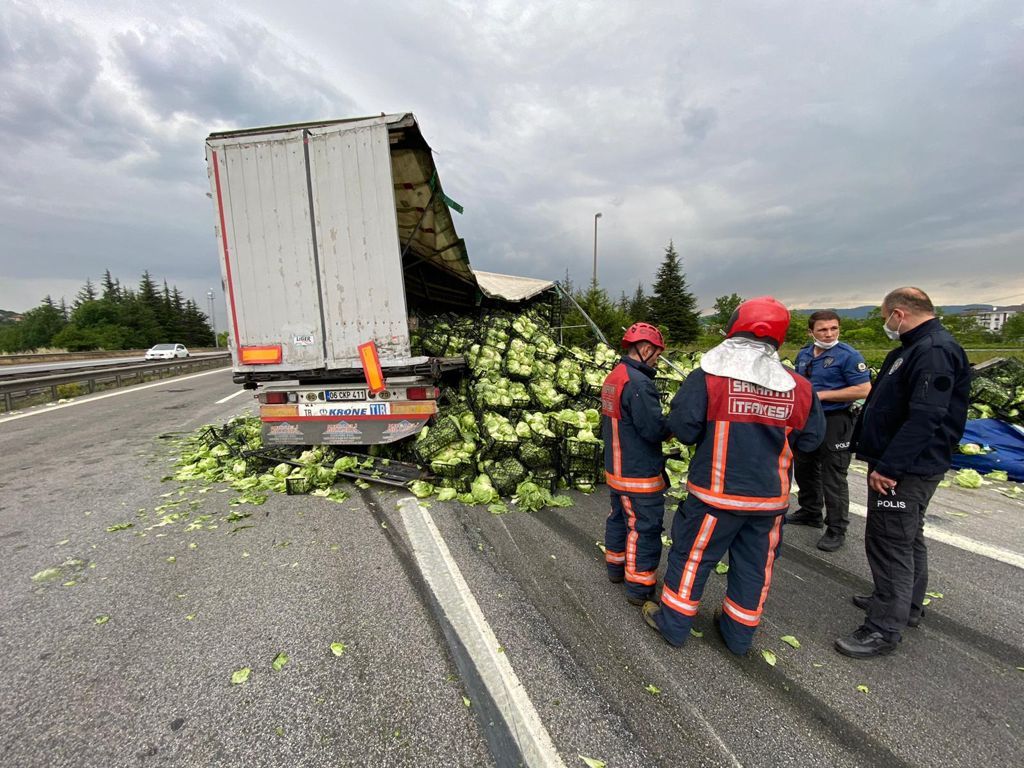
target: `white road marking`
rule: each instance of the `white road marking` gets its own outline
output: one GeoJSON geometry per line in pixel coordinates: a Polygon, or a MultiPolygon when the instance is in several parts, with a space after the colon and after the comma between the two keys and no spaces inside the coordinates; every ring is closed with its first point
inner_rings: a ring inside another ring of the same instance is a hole
{"type": "Polygon", "coordinates": [[[222,404],[238,396],[247,392],[251,392],[251,390],[242,389],[215,402],[215,404],[222,404]]]}
{"type": "Polygon", "coordinates": [[[565,767],[544,725],[506,656],[498,651],[500,646],[428,511],[411,496],[399,500],[398,505],[420,570],[464,646],[503,717],[528,766],[565,767]]]}
{"type": "MultiPolygon", "coordinates": [[[[925,524],[924,537],[976,554],[1023,569],[1024,569],[1024,555],[1010,550],[988,544],[925,524]]],[[[850,511],[862,517],[867,517],[867,508],[862,505],[850,503],[850,511]]]]}
{"type": "Polygon", "coordinates": [[[104,399],[129,394],[143,390],[189,380],[203,376],[223,372],[227,367],[190,375],[170,378],[153,383],[125,388],[113,392],[77,399],[71,402],[54,406],[42,406],[30,411],[0,418],[0,424],[20,419],[49,413],[66,408],[90,403],[104,399]]]}

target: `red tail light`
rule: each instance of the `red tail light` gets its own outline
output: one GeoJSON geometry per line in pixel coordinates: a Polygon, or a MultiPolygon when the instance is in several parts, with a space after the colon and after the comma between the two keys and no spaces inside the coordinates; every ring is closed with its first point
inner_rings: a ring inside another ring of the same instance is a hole
{"type": "Polygon", "coordinates": [[[286,392],[266,392],[259,395],[259,402],[266,404],[282,404],[288,402],[288,397],[286,392]]]}
{"type": "Polygon", "coordinates": [[[406,389],[406,395],[409,400],[429,400],[437,399],[441,393],[438,387],[411,387],[406,389]]]}

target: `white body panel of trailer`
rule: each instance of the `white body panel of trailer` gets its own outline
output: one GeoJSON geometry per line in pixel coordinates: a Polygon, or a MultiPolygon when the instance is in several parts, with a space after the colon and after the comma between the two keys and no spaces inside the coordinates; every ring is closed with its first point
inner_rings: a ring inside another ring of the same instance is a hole
{"type": "Polygon", "coordinates": [[[410,360],[408,322],[387,124],[382,117],[267,133],[209,138],[207,157],[217,215],[217,228],[235,371],[295,371],[315,369],[348,369],[361,367],[358,345],[375,341],[383,366],[410,360]],[[243,366],[239,358],[240,347],[281,345],[281,363],[243,366]]]}

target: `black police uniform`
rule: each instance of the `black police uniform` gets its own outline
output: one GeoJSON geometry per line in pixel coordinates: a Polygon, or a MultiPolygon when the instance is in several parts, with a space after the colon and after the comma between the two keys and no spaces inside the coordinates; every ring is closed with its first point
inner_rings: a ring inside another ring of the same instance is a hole
{"type": "MultiPolygon", "coordinates": [[[[794,473],[799,489],[798,499],[799,509],[790,518],[790,522],[798,522],[820,527],[824,509],[827,531],[841,540],[849,524],[849,497],[847,475],[851,459],[850,444],[854,421],[849,402],[823,402],[822,407],[826,417],[826,434],[821,446],[813,452],[798,451],[795,456],[794,473]]],[[[841,389],[869,382],[870,373],[862,355],[849,345],[839,341],[831,350],[824,350],[815,358],[813,342],[801,349],[796,358],[796,371],[810,380],[815,392],[841,389]]]]}
{"type": "Polygon", "coordinates": [[[897,643],[910,618],[920,616],[927,586],[927,551],[923,534],[925,512],[936,487],[951,464],[951,458],[965,428],[970,388],[970,367],[965,352],[938,319],[931,319],[900,336],[901,346],[888,354],[856,425],[853,439],[857,457],[867,462],[870,470],[898,481],[896,486],[889,494],[879,494],[869,488],[865,548],[875,585],[863,627],[882,634],[890,643],[897,643]]]}

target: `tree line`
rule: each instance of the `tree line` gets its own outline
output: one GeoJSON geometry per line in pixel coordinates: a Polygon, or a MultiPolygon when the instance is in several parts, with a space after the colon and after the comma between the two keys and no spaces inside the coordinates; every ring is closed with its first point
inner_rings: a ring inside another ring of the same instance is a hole
{"type": "MultiPolygon", "coordinates": [[[[707,349],[720,341],[734,311],[744,299],[736,293],[717,297],[711,316],[702,318],[682,267],[682,259],[670,240],[654,280],[651,293],[647,293],[641,282],[630,296],[623,290],[618,299],[612,299],[605,289],[593,283],[587,288],[574,288],[567,274],[563,285],[600,329],[612,345],[616,347],[624,329],[636,322],[647,322],[658,326],[671,346],[707,349]]],[[[969,315],[945,314],[939,309],[944,325],[964,345],[1021,344],[1024,340],[1024,312],[1010,317],[997,334],[987,330],[969,315]]],[[[841,318],[841,339],[858,348],[887,348],[893,346],[882,330],[883,320],[877,307],[864,318],[841,318]]],[[[583,343],[592,336],[583,318],[570,301],[563,305],[564,326],[563,337],[571,343],[583,343]]],[[[792,317],[785,343],[798,346],[808,343],[807,313],[791,309],[792,317]]]]}
{"type": "MultiPolygon", "coordinates": [[[[646,293],[643,284],[639,284],[631,297],[623,291],[618,299],[612,299],[604,288],[593,282],[587,289],[574,288],[568,275],[562,285],[600,329],[612,345],[616,346],[625,328],[636,322],[646,322],[658,326],[670,345],[683,346],[694,344],[701,334],[701,319],[696,297],[690,289],[682,265],[682,260],[671,240],[665,250],[662,262],[655,276],[651,294],[646,293]]],[[[570,301],[563,305],[563,338],[570,343],[582,343],[592,337],[583,317],[570,301]]]]}
{"type": "Polygon", "coordinates": [[[106,270],[99,287],[88,278],[69,307],[63,297],[58,301],[47,295],[38,306],[24,313],[20,321],[0,324],[0,352],[22,352],[44,348],[58,348],[74,351],[95,350],[143,349],[158,343],[179,343],[197,347],[214,346],[214,338],[209,319],[192,299],[185,299],[177,287],[169,287],[166,281],[159,288],[148,271],[144,272],[136,289],[124,286],[106,270]]]}

